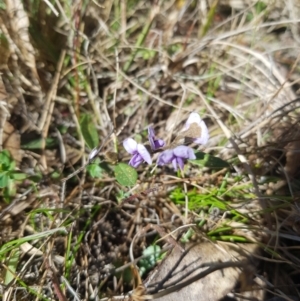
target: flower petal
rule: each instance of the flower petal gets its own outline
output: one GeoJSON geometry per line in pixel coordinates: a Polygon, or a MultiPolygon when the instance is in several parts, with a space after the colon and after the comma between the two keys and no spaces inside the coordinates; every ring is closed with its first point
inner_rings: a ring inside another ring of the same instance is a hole
{"type": "Polygon", "coordinates": [[[164,140],[160,139],[156,139],[154,140],[155,150],[161,148],[165,146],[165,144],[164,140]]]}
{"type": "Polygon", "coordinates": [[[123,142],[123,145],[126,151],[131,154],[133,155],[137,150],[137,145],[138,145],[136,141],[134,139],[130,138],[126,138],[123,142]]]}
{"type": "Polygon", "coordinates": [[[135,168],[136,168],[144,161],[142,157],[141,157],[139,153],[135,153],[130,160],[128,164],[135,168]]]}
{"type": "Polygon", "coordinates": [[[175,171],[177,171],[177,159],[179,158],[174,157],[172,160],[172,164],[175,171]]]}
{"type": "Polygon", "coordinates": [[[194,122],[199,128],[200,126],[201,132],[200,137],[195,137],[193,140],[193,142],[199,144],[203,144],[203,145],[207,143],[209,139],[209,135],[207,127],[205,123],[201,118],[199,114],[195,112],[192,112],[189,116],[187,120],[183,130],[186,131],[190,128],[190,127],[194,122]]]}
{"type": "Polygon", "coordinates": [[[209,133],[206,125],[204,121],[202,119],[200,123],[201,133],[201,137],[198,138],[194,140],[194,143],[201,144],[203,145],[207,143],[209,139],[209,133]]]}
{"type": "Polygon", "coordinates": [[[149,126],[148,129],[148,137],[150,145],[152,150],[156,150],[163,147],[165,144],[165,142],[161,139],[156,139],[155,134],[153,127],[149,126]]]}
{"type": "Polygon", "coordinates": [[[195,112],[192,112],[189,116],[186,122],[186,129],[188,129],[190,125],[190,124],[195,123],[199,125],[200,127],[200,122],[203,120],[201,119],[199,114],[195,112]]]}
{"type": "Polygon", "coordinates": [[[137,151],[141,157],[142,157],[144,161],[146,161],[149,165],[152,164],[152,160],[150,155],[148,151],[145,146],[141,144],[137,144],[137,151]]]}
{"type": "Polygon", "coordinates": [[[196,157],[193,151],[190,147],[181,145],[183,146],[177,146],[173,151],[175,156],[178,157],[186,159],[196,159],[196,157]]]}
{"type": "Polygon", "coordinates": [[[153,150],[155,149],[155,145],[154,141],[155,135],[153,127],[149,126],[148,129],[148,138],[150,145],[151,149],[153,150]]]}
{"type": "Polygon", "coordinates": [[[167,164],[171,163],[171,162],[174,157],[173,151],[171,148],[170,150],[166,150],[162,152],[159,156],[157,160],[157,165],[161,166],[167,164]]]}
{"type": "MultiPolygon", "coordinates": [[[[184,166],[184,162],[182,158],[178,157],[176,159],[177,163],[181,170],[183,170],[184,166]]],[[[176,169],[175,170],[176,172],[176,169]]]]}

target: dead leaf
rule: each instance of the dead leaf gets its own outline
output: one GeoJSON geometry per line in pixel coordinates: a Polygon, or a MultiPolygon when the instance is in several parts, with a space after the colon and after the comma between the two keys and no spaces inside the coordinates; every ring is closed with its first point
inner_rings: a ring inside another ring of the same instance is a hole
{"type": "MultiPolygon", "coordinates": [[[[257,251],[257,246],[253,244],[236,245],[232,244],[203,242],[189,248],[185,255],[178,249],[173,249],[172,253],[165,259],[157,269],[156,275],[152,278],[148,288],[147,295],[151,294],[154,300],[166,301],[179,300],[192,301],[196,300],[201,301],[216,301],[224,297],[235,287],[237,283],[242,277],[243,273],[248,273],[246,279],[251,279],[251,275],[249,271],[254,271],[253,267],[250,263],[251,254],[257,251]],[[195,276],[209,268],[227,266],[226,268],[218,269],[202,278],[192,281],[195,276]],[[165,295],[166,292],[174,290],[172,293],[165,295]],[[186,282],[188,286],[179,287],[186,282]],[[208,267],[203,267],[203,264],[208,264],[208,267]],[[183,255],[183,259],[179,262],[179,261],[183,255]]],[[[241,286],[246,285],[242,283],[241,286]]]]}

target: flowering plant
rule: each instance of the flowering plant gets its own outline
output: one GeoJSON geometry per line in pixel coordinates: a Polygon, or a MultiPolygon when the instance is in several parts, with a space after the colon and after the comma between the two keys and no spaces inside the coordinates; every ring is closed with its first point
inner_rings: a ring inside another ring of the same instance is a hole
{"type": "Polygon", "coordinates": [[[138,144],[135,140],[131,138],[128,138],[124,140],[123,145],[127,152],[131,154],[133,156],[132,157],[129,162],[129,165],[136,168],[137,167],[144,161],[145,161],[150,165],[152,164],[152,160],[150,154],[144,145],[140,144],[138,144]]]}
{"type": "MultiPolygon", "coordinates": [[[[209,135],[207,127],[204,121],[200,117],[198,113],[192,112],[189,116],[182,131],[178,134],[171,145],[167,146],[166,145],[165,141],[156,137],[153,127],[149,126],[148,129],[148,137],[151,150],[156,151],[162,150],[157,160],[157,165],[161,166],[172,163],[175,171],[179,168],[183,171],[184,165],[184,160],[191,159],[196,159],[193,149],[185,145],[187,143],[206,144],[209,138],[209,135]]],[[[127,152],[131,154],[132,156],[128,164],[135,168],[145,161],[150,165],[152,162],[151,156],[146,147],[141,144],[138,144],[133,138],[128,138],[123,141],[123,145],[127,152]]]]}

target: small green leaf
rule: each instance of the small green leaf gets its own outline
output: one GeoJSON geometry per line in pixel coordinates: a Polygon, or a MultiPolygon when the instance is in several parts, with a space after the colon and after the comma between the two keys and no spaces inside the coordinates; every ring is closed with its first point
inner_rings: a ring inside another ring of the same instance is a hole
{"type": "Polygon", "coordinates": [[[59,179],[61,175],[62,174],[58,171],[53,171],[50,176],[51,176],[52,179],[59,179]]]}
{"type": "Polygon", "coordinates": [[[140,275],[141,275],[145,274],[148,270],[152,269],[157,263],[158,261],[162,259],[163,256],[160,254],[161,250],[160,246],[156,245],[151,245],[143,251],[143,256],[145,256],[139,262],[140,271],[140,275]]]}
{"type": "Polygon", "coordinates": [[[5,192],[4,194],[7,199],[11,198],[10,197],[15,195],[16,193],[16,184],[14,180],[10,178],[9,177],[7,185],[4,191],[5,192]]]}
{"type": "Polygon", "coordinates": [[[92,119],[89,114],[85,114],[83,115],[82,116],[80,122],[81,131],[87,145],[90,149],[93,149],[99,145],[99,138],[97,130],[94,123],[92,119]]]}
{"type": "Polygon", "coordinates": [[[9,176],[7,172],[1,172],[0,175],[0,188],[4,188],[8,186],[9,182],[9,176]]]}
{"type": "Polygon", "coordinates": [[[116,179],[121,185],[126,186],[134,186],[137,180],[137,174],[136,170],[132,167],[124,163],[120,163],[117,165],[116,166],[114,171],[116,179]]]}
{"type": "Polygon", "coordinates": [[[102,176],[103,171],[101,167],[100,168],[99,164],[93,163],[94,164],[90,164],[87,168],[87,170],[92,178],[101,178],[102,176]]]}
{"type": "Polygon", "coordinates": [[[9,174],[10,178],[18,181],[21,181],[27,178],[27,175],[19,171],[13,171],[9,172],[9,174]]]}
{"type": "Polygon", "coordinates": [[[40,173],[34,173],[36,174],[29,176],[28,174],[28,180],[33,181],[35,183],[36,183],[40,182],[43,178],[42,174],[40,173]]]}
{"type": "Polygon", "coordinates": [[[203,152],[198,151],[194,154],[196,155],[196,159],[194,160],[189,160],[190,163],[203,167],[216,168],[222,169],[223,168],[228,168],[231,166],[227,162],[219,158],[203,152]]]}
{"type": "Polygon", "coordinates": [[[12,160],[10,154],[8,150],[4,150],[0,152],[0,170],[6,171],[9,170],[10,164],[12,160]]]}
{"type": "Polygon", "coordinates": [[[9,165],[9,169],[10,171],[14,171],[16,166],[16,162],[13,160],[11,160],[9,165]]]}
{"type": "Polygon", "coordinates": [[[130,196],[130,192],[119,191],[118,196],[117,194],[117,199],[119,203],[122,202],[122,201],[130,196]]]}

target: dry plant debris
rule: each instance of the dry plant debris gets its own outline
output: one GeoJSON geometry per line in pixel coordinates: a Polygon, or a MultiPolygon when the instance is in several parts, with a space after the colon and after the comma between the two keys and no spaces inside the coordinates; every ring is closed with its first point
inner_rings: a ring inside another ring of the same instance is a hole
{"type": "Polygon", "coordinates": [[[6,0],[0,3],[0,293],[2,300],[134,300],[300,300],[299,239],[300,233],[299,130],[299,90],[300,6],[297,0],[204,1],[78,0],[6,0]],[[193,143],[199,136],[198,128],[186,138],[181,131],[191,111],[199,114],[209,129],[210,138],[205,146],[193,143]],[[136,150],[146,139],[149,126],[153,137],[143,150],[151,152],[151,162],[161,162],[160,166],[143,164],[141,152],[133,159],[135,169],[128,165],[130,157],[123,146],[124,141],[135,141],[136,150]],[[172,160],[162,158],[160,151],[167,151],[165,145],[180,141],[188,155],[172,151],[172,160]],[[174,158],[178,172],[168,165],[174,158]],[[182,258],[181,264],[176,266],[176,258],[182,258]]]}

